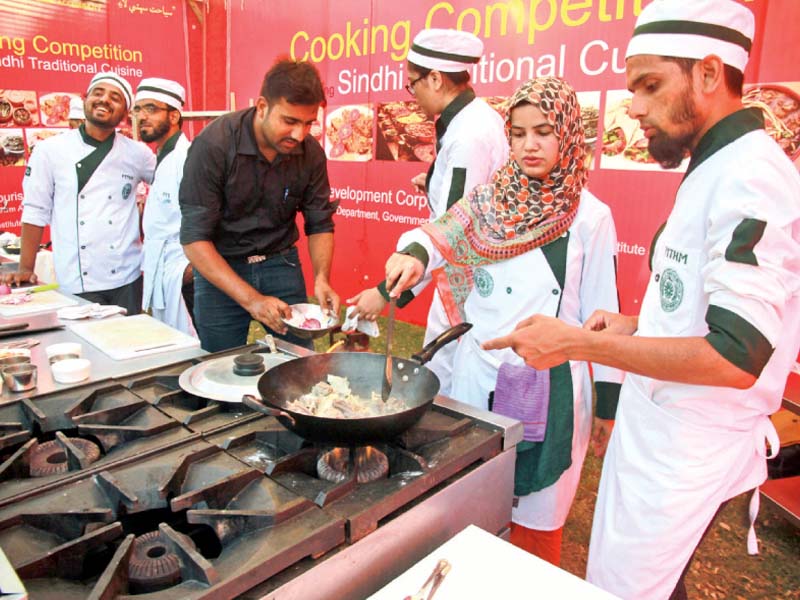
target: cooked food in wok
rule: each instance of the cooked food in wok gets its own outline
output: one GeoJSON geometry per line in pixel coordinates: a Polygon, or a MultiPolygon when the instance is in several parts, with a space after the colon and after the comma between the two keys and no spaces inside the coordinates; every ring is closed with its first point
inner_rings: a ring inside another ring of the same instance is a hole
{"type": "Polygon", "coordinates": [[[409,408],[403,401],[391,396],[384,402],[379,391],[373,391],[368,399],[352,393],[348,378],[329,374],[326,381],[315,384],[309,392],[286,404],[286,408],[297,413],[320,417],[343,419],[377,417],[402,412],[409,408]]]}

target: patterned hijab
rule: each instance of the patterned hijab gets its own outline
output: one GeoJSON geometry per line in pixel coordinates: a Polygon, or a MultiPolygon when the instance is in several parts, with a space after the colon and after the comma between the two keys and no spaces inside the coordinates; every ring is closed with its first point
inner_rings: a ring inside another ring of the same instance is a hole
{"type": "Polygon", "coordinates": [[[558,139],[559,160],[545,178],[539,179],[526,176],[512,155],[507,163],[495,172],[491,183],[478,186],[455,204],[440,218],[422,227],[448,262],[444,269],[433,274],[450,321],[454,324],[464,320],[463,305],[473,285],[472,269],[478,266],[506,260],[552,242],[568,230],[577,213],[581,192],[587,179],[584,131],[579,106],[575,92],[565,81],[554,77],[539,77],[524,83],[507,102],[506,132],[511,142],[511,115],[513,108],[525,102],[539,107],[558,139]]]}
{"type": "Polygon", "coordinates": [[[522,85],[509,100],[506,121],[506,132],[510,141],[512,109],[522,103],[528,103],[538,107],[553,128],[559,144],[559,160],[545,179],[527,177],[512,156],[493,176],[492,183],[479,186],[455,204],[443,217],[422,227],[450,264],[472,267],[508,259],[553,241],[567,231],[576,216],[582,189],[587,179],[583,126],[576,94],[569,84],[555,77],[539,77],[531,80],[522,85]]]}

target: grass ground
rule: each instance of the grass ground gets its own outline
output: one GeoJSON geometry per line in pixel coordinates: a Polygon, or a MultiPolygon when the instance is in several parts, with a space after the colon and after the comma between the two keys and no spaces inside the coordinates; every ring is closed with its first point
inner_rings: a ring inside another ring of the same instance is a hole
{"type": "MultiPolygon", "coordinates": [[[[746,549],[748,495],[734,498],[719,515],[709,534],[699,548],[687,579],[687,588],[690,599],[738,600],[775,599],[800,600],[800,531],[771,508],[762,504],[756,529],[760,542],[760,555],[748,556],[746,549]]],[[[561,567],[580,577],[584,576],[594,507],[602,462],[590,453],[585,460],[580,487],[565,528],[561,567]]],[[[409,356],[422,348],[424,328],[397,321],[395,326],[394,355],[409,356]]],[[[386,344],[382,336],[371,341],[372,351],[381,352],[386,344]]],[[[316,351],[325,351],[328,346],[328,337],[316,341],[316,351]]],[[[250,335],[257,335],[260,327],[254,324],[250,335]]],[[[385,321],[382,317],[378,322],[383,332],[385,321]]]]}

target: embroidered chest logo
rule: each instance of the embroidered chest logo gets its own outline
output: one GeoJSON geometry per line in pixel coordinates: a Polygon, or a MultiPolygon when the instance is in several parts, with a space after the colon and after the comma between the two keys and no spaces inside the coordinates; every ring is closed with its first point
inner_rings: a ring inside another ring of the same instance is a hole
{"type": "Polygon", "coordinates": [[[673,269],[667,268],[662,272],[659,283],[661,307],[666,312],[674,312],[680,305],[682,301],[684,293],[684,285],[677,272],[673,269]]]}
{"type": "Polygon", "coordinates": [[[475,286],[480,296],[485,298],[491,295],[494,285],[493,279],[489,273],[484,269],[479,267],[474,270],[473,277],[475,286]]]}
{"type": "Polygon", "coordinates": [[[122,194],[122,198],[127,200],[130,195],[132,190],[132,186],[130,183],[126,183],[123,187],[121,192],[122,194]]]}

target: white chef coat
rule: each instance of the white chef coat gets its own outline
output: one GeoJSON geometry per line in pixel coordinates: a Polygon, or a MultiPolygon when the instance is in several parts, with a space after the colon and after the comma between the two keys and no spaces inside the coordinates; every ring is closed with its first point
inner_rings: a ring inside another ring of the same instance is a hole
{"type": "Polygon", "coordinates": [[[156,158],[147,146],[116,132],[112,148],[79,193],[76,164],[95,150],[94,146],[85,143],[79,130],[75,129],[39,142],[31,155],[23,182],[23,203],[22,222],[42,227],[50,225],[53,244],[55,272],[60,287],[70,293],[111,290],[133,282],[141,275],[141,247],[138,211],[136,207],[135,192],[139,181],[152,181],[156,158]]]}
{"type": "MultiPolygon", "coordinates": [[[[508,161],[509,143],[504,130],[504,122],[501,116],[483,100],[476,97],[452,117],[440,141],[427,191],[432,221],[446,213],[456,170],[461,169],[465,170],[462,197],[478,185],[490,182],[493,173],[508,161]]],[[[438,376],[441,384],[441,394],[450,395],[452,364],[457,344],[453,342],[438,352],[427,366],[438,376]]],[[[427,344],[451,326],[439,294],[435,290],[428,315],[424,343],[427,344]]],[[[412,290],[415,295],[421,292],[431,279],[427,278],[412,290]]]]}
{"type": "Polygon", "coordinates": [[[754,385],[747,390],[673,383],[628,373],[621,392],[616,424],[604,463],[589,552],[587,579],[622,598],[667,598],[721,502],[760,484],[766,478],[765,439],[774,433],[767,416],[779,408],[785,381],[800,344],[800,177],[780,148],[761,129],[742,134],[711,154],[690,171],[678,190],[675,206],[654,248],[652,273],[639,318],[637,335],[657,337],[705,336],[710,330],[705,318],[710,306],[722,309],[754,326],[775,350],[754,385]],[[749,247],[740,235],[748,223],[765,223],[761,237],[751,239],[753,265],[739,258],[749,247]]]}
{"type": "MultiPolygon", "coordinates": [[[[542,250],[538,248],[508,260],[479,267],[483,272],[475,271],[476,283],[465,302],[465,313],[473,328],[463,336],[456,349],[453,365],[452,397],[481,409],[488,410],[488,394],[495,389],[498,370],[502,362],[521,366],[525,361],[510,348],[488,351],[481,349],[480,343],[510,333],[520,321],[534,314],[557,316],[570,325],[579,326],[597,309],[619,312],[615,262],[617,238],[610,209],[584,188],[576,217],[569,230],[565,280],[563,291],[542,250]]],[[[587,362],[570,361],[573,388],[574,416],[571,465],[553,485],[520,498],[512,513],[512,520],[526,527],[539,530],[552,530],[563,526],[575,495],[590,436],[592,421],[592,384],[587,362]]],[[[415,241],[425,247],[429,256],[428,271],[442,265],[445,260],[421,229],[417,229],[402,235],[403,247],[415,241]]],[[[596,381],[621,383],[623,374],[618,370],[597,364],[593,367],[596,381]]]]}
{"type": "Polygon", "coordinates": [[[150,309],[154,317],[179,330],[196,337],[196,332],[182,295],[183,274],[189,262],[179,241],[181,218],[178,194],[183,174],[183,168],[190,142],[181,132],[174,147],[158,164],[144,209],[142,225],[144,233],[144,252],[143,269],[144,275],[143,310],[150,309]]]}

